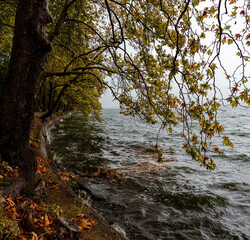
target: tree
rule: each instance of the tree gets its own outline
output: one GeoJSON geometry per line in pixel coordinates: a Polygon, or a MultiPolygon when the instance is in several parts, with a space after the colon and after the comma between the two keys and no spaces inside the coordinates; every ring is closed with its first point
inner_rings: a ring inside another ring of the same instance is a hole
{"type": "MultiPolygon", "coordinates": [[[[48,112],[42,118],[48,117],[62,105],[79,108],[87,115],[94,111],[98,115],[100,108],[98,99],[106,87],[110,88],[115,98],[119,101],[124,114],[139,115],[141,119],[152,124],[160,121],[162,129],[166,128],[170,133],[176,124],[182,123],[183,127],[182,135],[185,140],[184,148],[193,158],[209,169],[213,169],[216,165],[209,156],[210,152],[222,154],[218,146],[213,145],[212,138],[216,134],[221,136],[223,144],[232,146],[230,140],[222,134],[223,128],[217,120],[217,110],[224,99],[216,84],[217,72],[221,71],[229,84],[230,91],[227,100],[234,108],[241,102],[250,104],[249,91],[246,84],[248,79],[247,67],[249,56],[246,46],[250,44],[249,26],[250,18],[248,14],[249,3],[235,0],[229,1],[213,1],[209,2],[184,0],[136,0],[132,1],[124,0],[58,0],[50,1],[49,9],[55,21],[47,26],[47,35],[44,28],[50,21],[45,1],[34,1],[20,0],[17,8],[12,51],[8,71],[1,89],[0,106],[1,117],[0,122],[0,148],[2,157],[13,165],[18,166],[27,183],[34,177],[35,162],[28,143],[31,122],[33,113],[35,93],[37,92],[38,105],[48,112]],[[224,65],[222,57],[227,45],[234,51],[236,64],[234,70],[224,65]],[[198,133],[191,130],[194,123],[199,127],[198,133]],[[235,28],[235,21],[241,22],[235,28]],[[113,80],[106,81],[107,76],[113,80]]],[[[10,13],[16,8],[4,0],[2,6],[10,13]]],[[[9,48],[3,48],[0,56],[9,56],[9,48]]],[[[11,33],[4,33],[4,44],[9,41],[11,33]]],[[[9,27],[6,22],[1,25],[2,32],[9,27]]]]}
{"type": "Polygon", "coordinates": [[[51,49],[51,44],[48,40],[45,34],[45,27],[51,20],[48,10],[46,1],[30,1],[24,0],[19,2],[16,12],[15,28],[12,51],[7,74],[1,88],[0,105],[1,118],[0,121],[0,132],[1,154],[3,159],[7,161],[13,166],[17,166],[27,186],[26,191],[31,191],[30,186],[34,185],[35,178],[36,162],[35,156],[29,147],[29,138],[31,123],[33,116],[33,108],[34,96],[36,84],[46,59],[46,55],[51,49]]]}

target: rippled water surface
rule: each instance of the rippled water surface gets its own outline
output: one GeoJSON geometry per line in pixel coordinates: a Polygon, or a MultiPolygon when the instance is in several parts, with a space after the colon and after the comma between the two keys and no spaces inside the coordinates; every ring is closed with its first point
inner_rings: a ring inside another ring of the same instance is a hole
{"type": "Polygon", "coordinates": [[[225,134],[229,135],[234,145],[234,149],[225,149],[225,156],[213,156],[218,167],[215,171],[211,172],[199,167],[199,164],[191,160],[181,148],[183,142],[176,128],[171,135],[161,132],[160,139],[160,144],[169,162],[163,163],[164,167],[156,172],[146,172],[138,174],[131,172],[124,183],[114,182],[107,180],[100,180],[90,177],[86,179],[86,173],[96,172],[98,168],[134,168],[141,162],[156,162],[149,150],[155,145],[158,128],[142,124],[132,118],[120,115],[118,110],[103,110],[103,122],[99,123],[91,119],[85,122],[80,114],[76,113],[64,120],[56,127],[51,130],[51,147],[55,158],[59,165],[82,175],[82,180],[79,181],[79,194],[93,206],[108,222],[125,230],[127,239],[136,239],[140,240],[147,239],[157,240],[164,239],[250,239],[250,109],[235,109],[225,108],[218,113],[225,129],[225,134]]]}

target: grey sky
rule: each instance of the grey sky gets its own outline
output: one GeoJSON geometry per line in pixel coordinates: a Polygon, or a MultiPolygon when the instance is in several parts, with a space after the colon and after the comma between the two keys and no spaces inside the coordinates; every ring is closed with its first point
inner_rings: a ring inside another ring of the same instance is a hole
{"type": "Polygon", "coordinates": [[[118,108],[119,108],[119,104],[117,100],[114,100],[114,98],[111,93],[109,89],[107,89],[105,93],[102,96],[100,101],[102,105],[103,109],[118,108]]]}

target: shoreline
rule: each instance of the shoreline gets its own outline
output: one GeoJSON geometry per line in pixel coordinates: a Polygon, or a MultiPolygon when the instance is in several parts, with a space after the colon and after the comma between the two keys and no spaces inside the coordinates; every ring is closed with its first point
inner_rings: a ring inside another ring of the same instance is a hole
{"type": "Polygon", "coordinates": [[[83,230],[82,235],[85,239],[108,240],[124,240],[126,239],[122,234],[118,232],[99,215],[96,210],[86,205],[66,183],[64,183],[60,176],[58,169],[54,160],[51,153],[48,140],[48,133],[53,126],[63,119],[67,118],[72,113],[68,113],[68,114],[57,117],[54,119],[50,119],[43,123],[39,132],[39,136],[40,142],[37,155],[40,155],[49,165],[50,169],[47,174],[42,177],[45,182],[49,179],[57,178],[60,183],[60,189],[48,189],[48,198],[46,201],[47,203],[59,205],[62,209],[65,216],[70,215],[69,213],[75,209],[73,208],[80,208],[86,217],[93,219],[95,223],[88,230],[83,230]]]}

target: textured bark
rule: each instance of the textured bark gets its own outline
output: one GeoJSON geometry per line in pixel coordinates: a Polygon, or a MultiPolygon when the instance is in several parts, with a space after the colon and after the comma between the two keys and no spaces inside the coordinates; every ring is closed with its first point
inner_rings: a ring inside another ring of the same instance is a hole
{"type": "Polygon", "coordinates": [[[12,52],[7,75],[1,88],[0,105],[0,152],[3,159],[13,166],[18,168],[20,174],[26,185],[25,190],[30,193],[34,190],[35,173],[37,165],[34,154],[29,147],[29,139],[31,124],[33,118],[34,98],[37,81],[41,73],[46,60],[46,56],[51,49],[51,44],[45,34],[45,26],[51,21],[51,17],[48,11],[48,4],[47,0],[20,0],[18,6],[16,13],[16,18],[12,52]]]}

